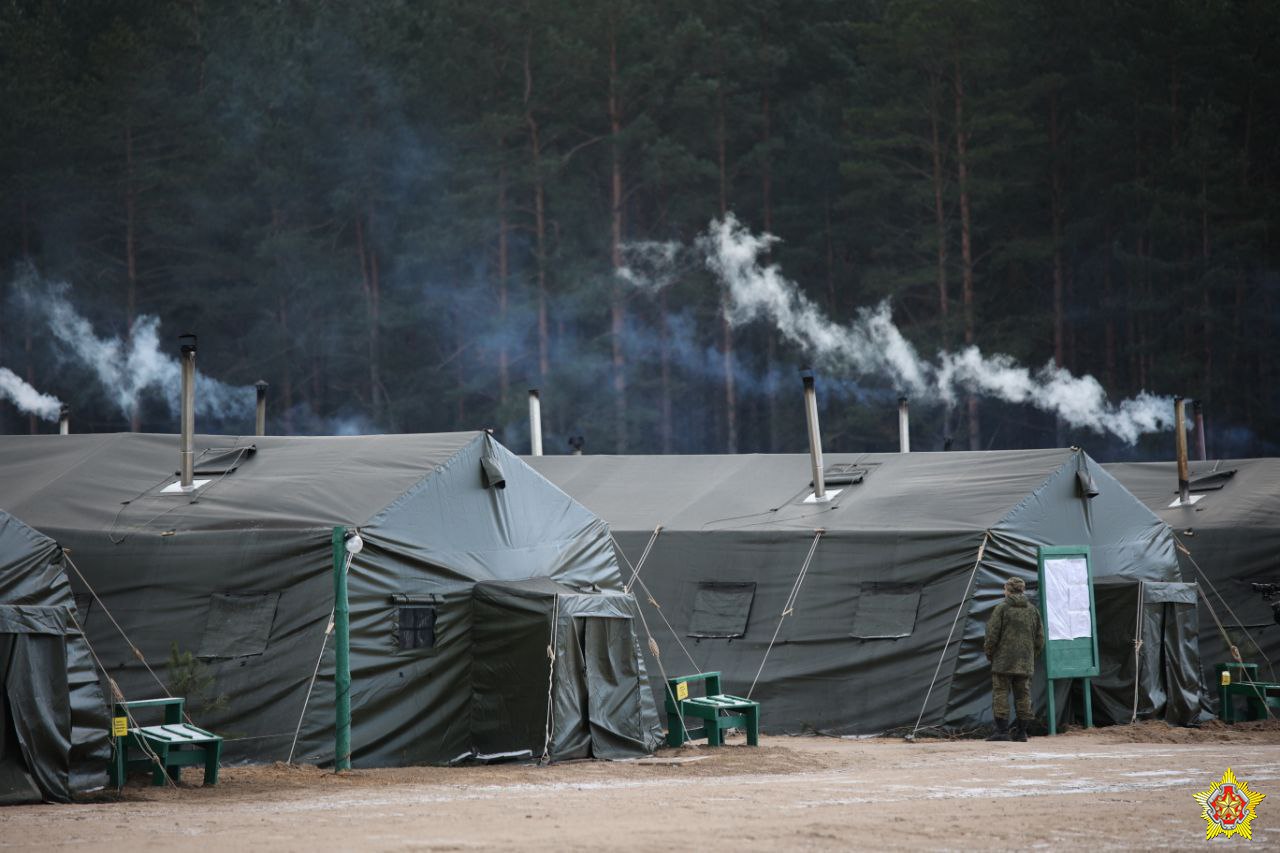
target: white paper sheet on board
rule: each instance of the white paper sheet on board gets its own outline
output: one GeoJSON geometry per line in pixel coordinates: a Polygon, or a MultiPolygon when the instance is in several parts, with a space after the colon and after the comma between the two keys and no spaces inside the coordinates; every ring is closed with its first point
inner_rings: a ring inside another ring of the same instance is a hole
{"type": "Polygon", "coordinates": [[[1087,564],[1085,557],[1057,557],[1046,559],[1044,563],[1046,607],[1048,626],[1049,640],[1066,640],[1092,636],[1092,627],[1087,564]]]}

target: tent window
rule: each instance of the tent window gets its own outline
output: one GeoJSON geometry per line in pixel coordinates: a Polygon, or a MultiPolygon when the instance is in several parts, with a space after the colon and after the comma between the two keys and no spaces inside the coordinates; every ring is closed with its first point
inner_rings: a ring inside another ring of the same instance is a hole
{"type": "Polygon", "coordinates": [[[396,634],[399,648],[403,650],[414,649],[433,648],[435,644],[435,628],[436,608],[432,606],[409,605],[398,607],[396,634]]]}
{"type": "Polygon", "coordinates": [[[234,658],[261,655],[266,648],[280,597],[280,592],[243,594],[213,594],[210,599],[205,631],[196,656],[200,658],[234,658]]]}
{"type": "Polygon", "coordinates": [[[745,635],[755,591],[755,583],[700,583],[695,591],[692,616],[687,636],[698,638],[737,638],[745,635]]]}
{"type": "Polygon", "coordinates": [[[864,586],[856,602],[851,637],[862,639],[900,638],[912,635],[915,626],[920,596],[920,588],[881,588],[864,586]]]}
{"type": "Polygon", "coordinates": [[[824,485],[856,485],[861,483],[870,472],[870,466],[847,463],[836,463],[825,467],[823,473],[824,485]]]}
{"type": "Polygon", "coordinates": [[[249,445],[240,447],[222,448],[206,448],[194,459],[194,475],[222,475],[234,472],[244,460],[255,454],[257,449],[255,445],[249,445]]]}

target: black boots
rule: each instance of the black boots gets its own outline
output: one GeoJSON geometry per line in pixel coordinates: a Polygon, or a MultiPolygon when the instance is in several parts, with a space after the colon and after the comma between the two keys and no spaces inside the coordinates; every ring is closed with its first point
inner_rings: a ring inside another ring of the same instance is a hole
{"type": "Polygon", "coordinates": [[[1027,722],[1020,718],[1014,720],[1009,732],[1010,736],[1008,739],[1018,742],[1027,742],[1027,722]]]}
{"type": "MultiPolygon", "coordinates": [[[[1007,718],[996,717],[994,720],[994,732],[985,740],[990,741],[1010,741],[1010,728],[1007,718]]],[[[1025,740],[1025,736],[1021,739],[1025,740]]]]}

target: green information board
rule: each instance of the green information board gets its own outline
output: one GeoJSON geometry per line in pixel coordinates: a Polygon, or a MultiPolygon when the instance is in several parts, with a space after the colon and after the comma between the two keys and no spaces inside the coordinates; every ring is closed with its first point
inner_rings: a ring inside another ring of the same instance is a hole
{"type": "Polygon", "coordinates": [[[1052,547],[1041,546],[1038,557],[1039,603],[1045,637],[1044,658],[1048,690],[1049,732],[1056,733],[1054,680],[1084,678],[1085,723],[1092,728],[1090,678],[1099,675],[1099,663],[1092,569],[1089,547],[1085,546],[1052,547]]]}

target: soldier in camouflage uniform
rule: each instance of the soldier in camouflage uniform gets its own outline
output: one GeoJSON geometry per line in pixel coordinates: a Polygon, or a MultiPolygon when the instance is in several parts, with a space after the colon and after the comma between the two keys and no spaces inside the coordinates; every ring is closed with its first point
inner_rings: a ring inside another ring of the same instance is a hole
{"type": "Polygon", "coordinates": [[[997,605],[987,623],[984,651],[991,663],[993,688],[993,711],[995,719],[995,731],[987,740],[1002,741],[1027,741],[1026,729],[1033,716],[1029,685],[1034,669],[1035,657],[1041,651],[1044,641],[1039,613],[1025,597],[1025,583],[1021,578],[1010,577],[1004,585],[1006,600],[997,605]],[[1014,691],[1017,717],[1011,729],[1009,723],[1009,691],[1014,691]]]}

